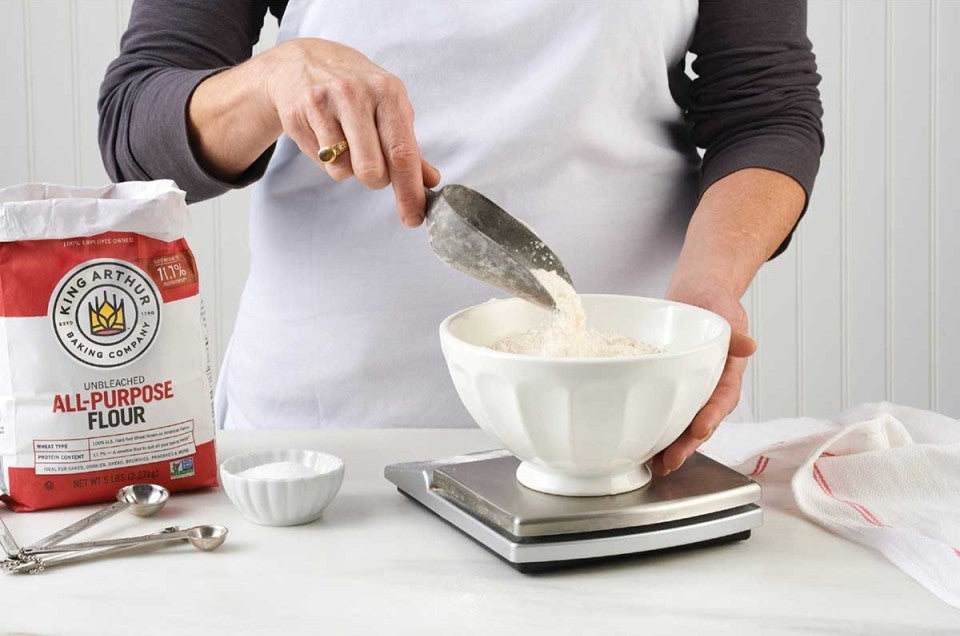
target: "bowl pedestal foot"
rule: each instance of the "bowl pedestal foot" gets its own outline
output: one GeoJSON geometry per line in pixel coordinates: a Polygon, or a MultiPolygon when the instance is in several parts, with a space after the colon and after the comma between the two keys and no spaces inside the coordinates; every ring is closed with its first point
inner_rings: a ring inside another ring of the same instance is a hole
{"type": "Polygon", "coordinates": [[[604,475],[582,476],[573,476],[525,461],[520,464],[516,472],[517,479],[524,486],[533,490],[550,494],[568,496],[602,496],[619,494],[635,490],[647,484],[653,476],[645,464],[639,464],[626,471],[604,475]]]}

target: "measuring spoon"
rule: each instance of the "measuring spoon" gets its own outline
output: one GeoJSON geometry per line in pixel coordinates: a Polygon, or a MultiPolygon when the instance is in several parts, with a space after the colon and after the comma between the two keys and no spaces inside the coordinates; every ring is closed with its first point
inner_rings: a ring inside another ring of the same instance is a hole
{"type": "Polygon", "coordinates": [[[16,541],[11,532],[1,518],[0,521],[0,546],[9,558],[14,559],[22,557],[22,550],[16,541]]]}
{"type": "Polygon", "coordinates": [[[569,274],[556,254],[527,226],[480,193],[461,185],[451,184],[437,190],[426,190],[426,223],[430,245],[440,259],[457,270],[548,309],[556,309],[553,298],[531,272],[537,269],[554,271],[572,285],[569,274]]]}
{"type": "Polygon", "coordinates": [[[68,552],[117,546],[136,546],[154,543],[183,540],[187,540],[196,548],[203,551],[212,551],[224,543],[228,532],[226,527],[218,525],[200,525],[182,530],[176,530],[172,528],[156,533],[132,537],[54,545],[41,548],[24,548],[22,553],[28,556],[42,554],[68,552]]]}
{"type": "Polygon", "coordinates": [[[140,517],[149,517],[160,511],[165,505],[169,498],[169,491],[164,487],[153,484],[133,484],[120,489],[116,496],[117,501],[109,506],[91,514],[84,518],[30,545],[29,549],[43,548],[57,544],[68,538],[73,536],[127,509],[133,514],[140,517]]]}
{"type": "MultiPolygon", "coordinates": [[[[137,550],[146,546],[139,544],[99,548],[47,555],[27,555],[24,560],[11,559],[0,563],[0,569],[10,573],[20,573],[37,574],[42,572],[48,567],[110,556],[120,552],[137,550]]],[[[179,529],[174,527],[171,532],[179,529]]]]}

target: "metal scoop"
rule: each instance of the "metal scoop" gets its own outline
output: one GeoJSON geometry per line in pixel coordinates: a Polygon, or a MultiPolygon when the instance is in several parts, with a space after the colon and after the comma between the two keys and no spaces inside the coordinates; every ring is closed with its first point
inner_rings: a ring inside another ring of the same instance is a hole
{"type": "Polygon", "coordinates": [[[218,525],[201,525],[181,530],[174,528],[169,528],[157,533],[132,537],[54,545],[41,548],[26,548],[22,551],[27,556],[55,553],[81,551],[97,548],[102,548],[118,546],[140,546],[154,543],[187,540],[196,548],[203,551],[211,551],[223,545],[229,530],[225,527],[218,525]]]}
{"type": "Polygon", "coordinates": [[[538,238],[531,229],[481,194],[462,185],[450,184],[437,191],[426,190],[426,223],[431,247],[440,259],[452,267],[477,279],[502,289],[514,295],[549,309],[556,309],[553,298],[532,274],[532,270],[541,269],[554,271],[572,285],[571,278],[556,254],[538,238]]]}
{"type": "Polygon", "coordinates": [[[149,517],[160,511],[169,499],[169,491],[162,486],[151,484],[134,484],[120,489],[116,494],[117,501],[109,506],[98,511],[30,545],[29,549],[43,548],[57,544],[115,515],[124,510],[128,510],[133,514],[140,517],[149,517]]]}

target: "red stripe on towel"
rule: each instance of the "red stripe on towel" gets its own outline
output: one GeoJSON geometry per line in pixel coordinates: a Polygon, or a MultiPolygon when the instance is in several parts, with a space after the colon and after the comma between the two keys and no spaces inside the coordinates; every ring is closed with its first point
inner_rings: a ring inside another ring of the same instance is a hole
{"type": "Polygon", "coordinates": [[[818,466],[814,462],[813,469],[814,479],[825,493],[832,498],[851,507],[861,515],[867,522],[879,527],[884,526],[871,511],[861,504],[847,500],[841,499],[835,495],[824,477],[818,466]]]}
{"type": "Polygon", "coordinates": [[[834,494],[822,473],[816,465],[814,465],[814,476],[816,481],[827,494],[832,498],[851,507],[859,513],[865,520],[874,525],[883,527],[883,525],[871,511],[861,504],[847,500],[841,499],[834,494]]]}
{"type": "Polygon", "coordinates": [[[769,457],[764,456],[763,458],[763,462],[759,469],[758,474],[757,472],[758,475],[764,472],[768,465],[770,460],[769,457]]]}
{"type": "Polygon", "coordinates": [[[955,554],[959,559],[960,557],[960,549],[956,548],[953,548],[953,550],[955,554]]]}
{"type": "Polygon", "coordinates": [[[769,458],[762,455],[758,455],[757,463],[754,469],[748,476],[755,476],[760,474],[764,471],[767,466],[769,462],[769,458]]]}
{"type": "Polygon", "coordinates": [[[827,494],[836,500],[846,504],[858,511],[867,521],[875,525],[881,526],[883,525],[869,509],[859,503],[841,499],[836,497],[819,468],[814,464],[814,475],[818,482],[827,494]]]}

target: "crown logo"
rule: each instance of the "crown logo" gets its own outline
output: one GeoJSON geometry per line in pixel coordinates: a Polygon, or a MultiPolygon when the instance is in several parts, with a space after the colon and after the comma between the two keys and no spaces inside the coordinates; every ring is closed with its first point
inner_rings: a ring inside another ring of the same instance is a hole
{"type": "Polygon", "coordinates": [[[97,297],[88,305],[90,320],[90,330],[92,335],[101,337],[114,335],[125,331],[124,310],[124,304],[122,298],[118,303],[116,295],[113,295],[112,302],[108,301],[105,291],[101,302],[97,305],[97,297]]]}

